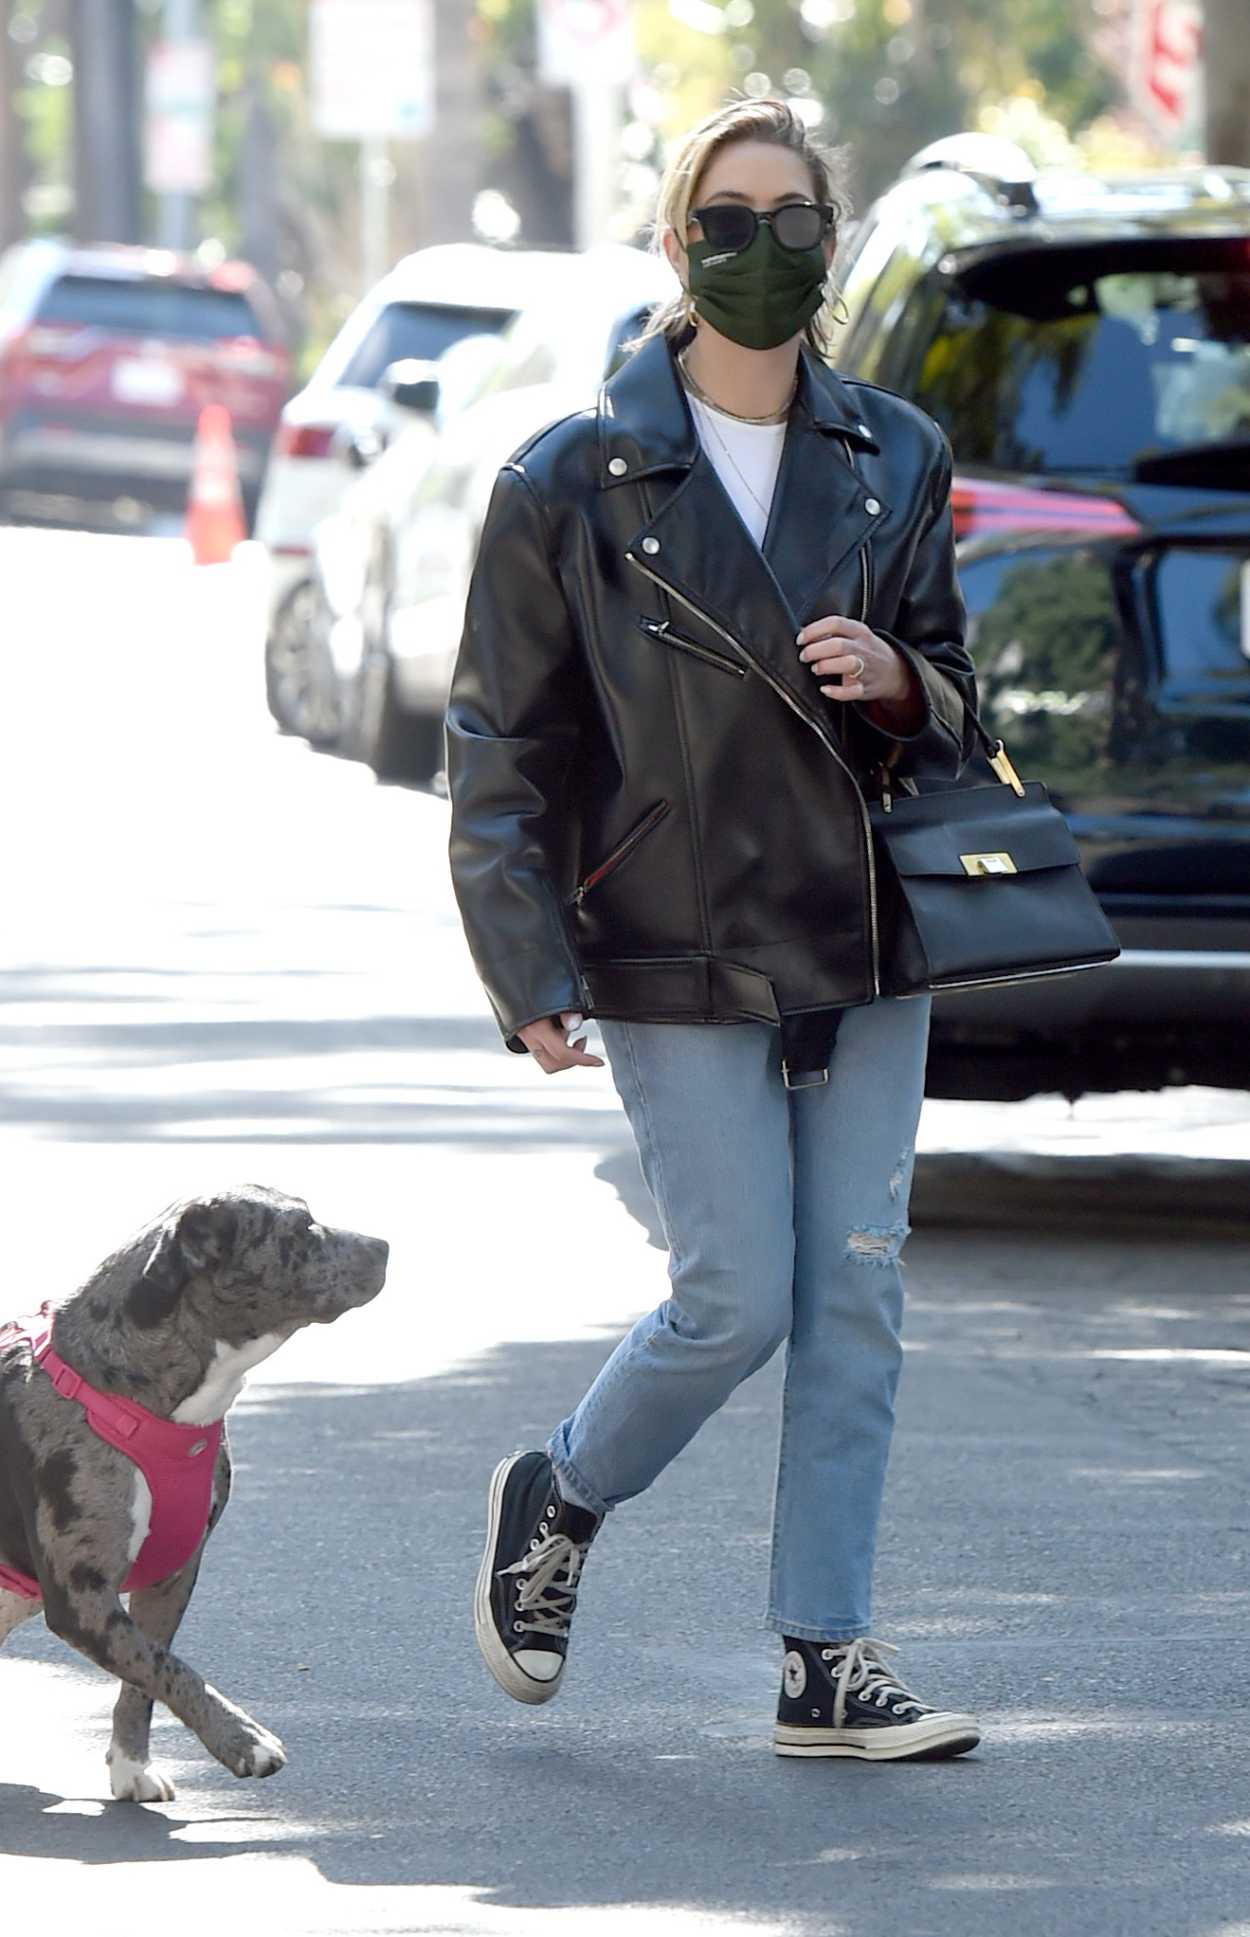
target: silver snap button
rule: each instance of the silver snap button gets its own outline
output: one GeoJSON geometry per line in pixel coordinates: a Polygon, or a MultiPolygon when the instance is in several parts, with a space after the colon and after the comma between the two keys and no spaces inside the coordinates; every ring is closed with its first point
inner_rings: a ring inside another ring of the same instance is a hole
{"type": "Polygon", "coordinates": [[[660,541],[653,536],[646,536],[642,542],[642,550],[649,555],[656,555],[661,549],[660,541]]]}
{"type": "Polygon", "coordinates": [[[208,1442],[205,1440],[199,1440],[192,1444],[188,1450],[188,1457],[195,1457],[206,1450],[208,1442]]]}
{"type": "Polygon", "coordinates": [[[619,477],[625,476],[629,468],[626,460],[620,457],[613,457],[608,464],[608,471],[612,476],[619,477]]]}
{"type": "Polygon", "coordinates": [[[874,515],[878,514],[881,510],[881,506],[878,500],[874,498],[868,498],[865,502],[864,508],[869,514],[874,515]]]}
{"type": "Polygon", "coordinates": [[[871,437],[871,433],[869,428],[865,423],[861,422],[857,426],[859,433],[866,437],[871,437]]]}

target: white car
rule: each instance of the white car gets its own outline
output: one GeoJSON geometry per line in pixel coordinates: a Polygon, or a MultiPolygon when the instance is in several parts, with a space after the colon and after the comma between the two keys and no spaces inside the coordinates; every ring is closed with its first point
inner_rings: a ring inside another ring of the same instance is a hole
{"type": "Polygon", "coordinates": [[[256,535],[269,554],[270,584],[266,679],[270,709],[283,727],[318,738],[315,702],[307,677],[308,582],[314,529],[334,511],[363,464],[402,430],[427,417],[438,389],[420,378],[435,377],[438,358],[463,338],[501,332],[532,299],[546,268],[563,258],[541,251],[511,251],[465,242],[433,246],[406,257],[362,300],[338,333],[308,384],[285,404],[276,433],[257,514],[256,535]]]}
{"type": "Polygon", "coordinates": [[[367,761],[382,779],[429,782],[441,767],[443,717],[478,540],[497,473],[516,449],[547,423],[589,404],[654,306],[677,290],[677,280],[663,258],[615,243],[553,260],[536,295],[494,345],[466,342],[449,353],[446,389],[460,392],[459,406],[441,415],[435,442],[406,433],[347,493],[339,514],[319,528],[315,577],[318,689],[326,727],[337,720],[339,748],[367,761]]]}

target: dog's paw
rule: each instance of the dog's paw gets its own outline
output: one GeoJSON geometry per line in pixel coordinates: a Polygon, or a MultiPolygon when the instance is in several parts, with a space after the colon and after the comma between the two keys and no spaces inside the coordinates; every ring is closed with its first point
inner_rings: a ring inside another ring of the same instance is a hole
{"type": "Polygon", "coordinates": [[[274,1734],[252,1721],[237,1731],[221,1755],[224,1765],[235,1775],[242,1778],[264,1778],[277,1773],[285,1766],[287,1758],[283,1744],[274,1734]]]}
{"type": "Polygon", "coordinates": [[[107,1758],[109,1766],[111,1791],[114,1799],[138,1802],[167,1802],[175,1799],[176,1791],[172,1780],[153,1767],[134,1761],[120,1752],[110,1749],[107,1758]]]}

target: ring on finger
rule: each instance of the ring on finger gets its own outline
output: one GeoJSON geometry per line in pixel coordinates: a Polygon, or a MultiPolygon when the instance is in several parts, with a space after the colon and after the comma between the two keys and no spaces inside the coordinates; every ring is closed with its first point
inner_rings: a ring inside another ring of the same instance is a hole
{"type": "Polygon", "coordinates": [[[866,663],[862,656],[854,655],[851,677],[857,680],[862,679],[866,668],[866,663]]]}

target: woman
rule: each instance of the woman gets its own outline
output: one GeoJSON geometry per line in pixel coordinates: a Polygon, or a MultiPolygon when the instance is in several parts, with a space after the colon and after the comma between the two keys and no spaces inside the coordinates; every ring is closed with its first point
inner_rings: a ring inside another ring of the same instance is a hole
{"type": "Polygon", "coordinates": [[[474,1616],[483,1657],[507,1693],[535,1704],[558,1692],[587,1548],[609,1509],[643,1491],[736,1387],[788,1343],[768,1621],[786,1647],[775,1744],[779,1754],[877,1759],[957,1755],[979,1740],[973,1718],[932,1708],[905,1689],[870,1636],[872,1568],[900,1360],[900,1268],[928,1029],[927,999],[891,1000],[879,994],[883,949],[863,791],[883,770],[954,777],[966,755],[964,702],[974,688],[953,564],[949,446],[925,414],[886,391],[837,379],[821,358],[837,212],[829,165],[789,106],[768,100],[734,103],[691,133],[663,182],[657,230],[683,290],[589,411],[542,432],[501,472],[483,534],[448,716],[453,878],[474,957],[507,1042],[550,1074],[597,1063],[576,1030],[594,1012],[670,1248],[670,1297],[625,1338],[546,1449],[505,1458],[495,1471],[474,1616]]]}

